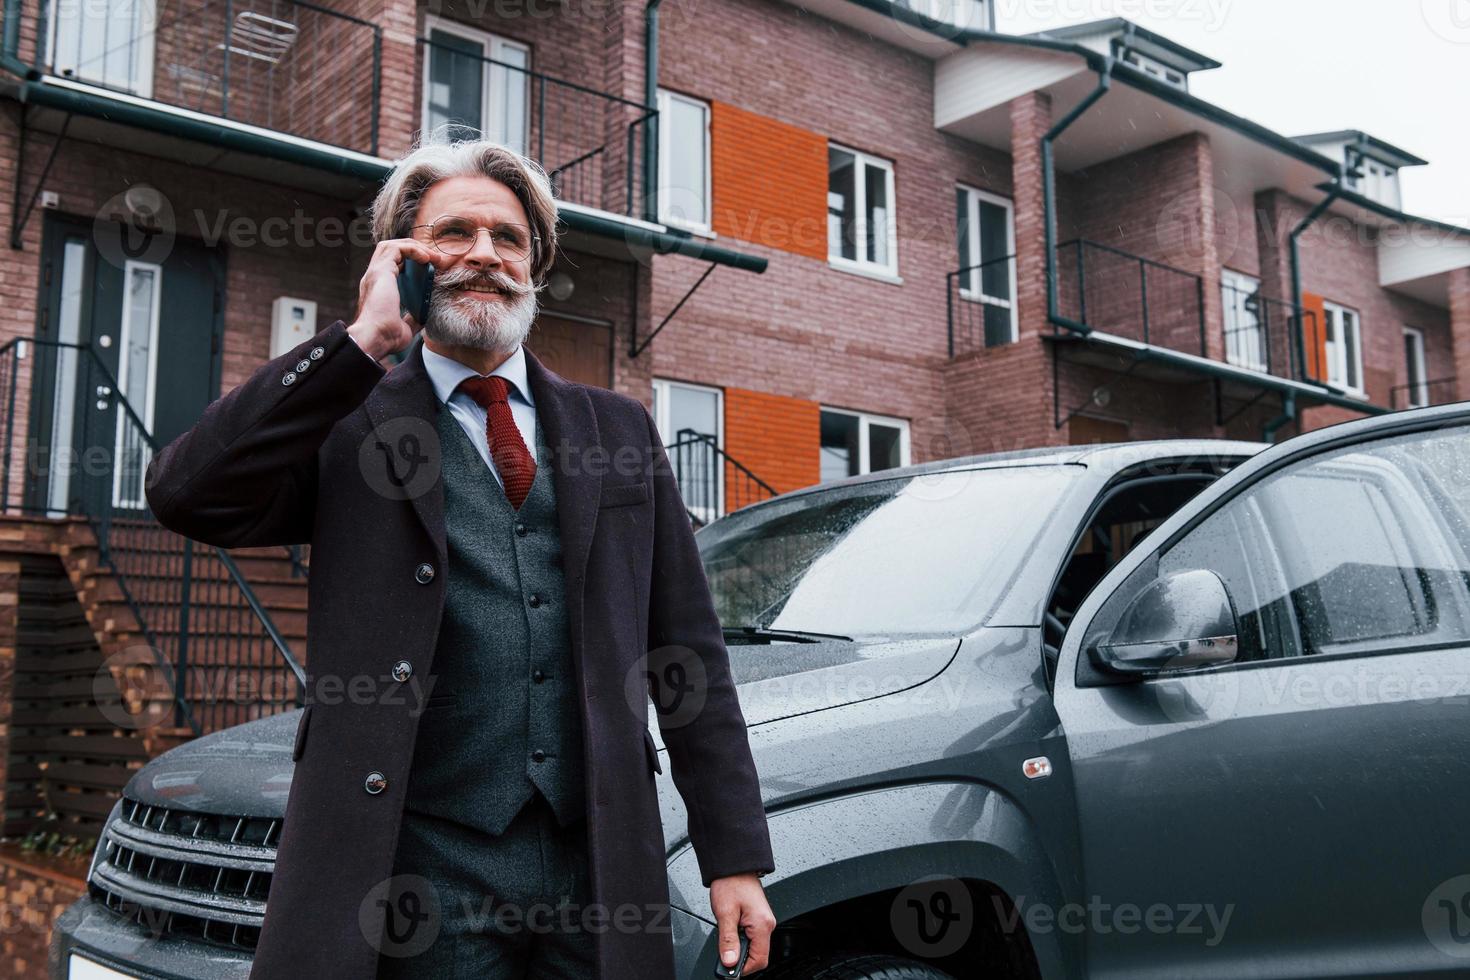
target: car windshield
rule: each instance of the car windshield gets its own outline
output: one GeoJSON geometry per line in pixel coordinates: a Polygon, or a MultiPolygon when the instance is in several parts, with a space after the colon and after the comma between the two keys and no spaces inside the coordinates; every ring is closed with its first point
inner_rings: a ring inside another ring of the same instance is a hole
{"type": "Polygon", "coordinates": [[[997,603],[1081,469],[1074,465],[1044,465],[950,471],[868,482],[809,493],[731,514],[701,530],[696,537],[718,614],[725,628],[754,627],[859,636],[962,632],[982,622],[997,603]]]}

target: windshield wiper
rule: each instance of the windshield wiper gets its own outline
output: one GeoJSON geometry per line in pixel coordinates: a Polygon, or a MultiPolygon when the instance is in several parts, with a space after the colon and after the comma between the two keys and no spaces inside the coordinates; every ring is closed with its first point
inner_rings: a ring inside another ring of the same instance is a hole
{"type": "Polygon", "coordinates": [[[741,626],[737,627],[724,627],[722,631],[726,639],[784,640],[803,643],[816,643],[834,640],[851,642],[852,638],[844,635],[818,632],[778,629],[756,626],[741,626]]]}

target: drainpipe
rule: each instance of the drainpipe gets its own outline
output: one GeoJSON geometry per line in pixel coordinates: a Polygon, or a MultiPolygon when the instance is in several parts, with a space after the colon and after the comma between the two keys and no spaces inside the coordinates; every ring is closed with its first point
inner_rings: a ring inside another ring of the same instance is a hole
{"type": "Polygon", "coordinates": [[[1056,200],[1053,142],[1085,112],[1110,90],[1114,58],[1108,54],[1098,74],[1098,86],[1065,116],[1051,127],[1041,141],[1042,166],[1044,181],[1044,222],[1046,257],[1047,309],[1049,321],[1083,335],[1091,331],[1086,325],[1059,315],[1059,287],[1056,274],[1057,254],[1057,233],[1056,200]]]}
{"type": "MultiPolygon", "coordinates": [[[[1317,203],[1295,227],[1289,235],[1289,255],[1292,293],[1291,302],[1297,309],[1301,309],[1302,299],[1302,281],[1300,263],[1299,238],[1346,190],[1346,170],[1357,171],[1363,160],[1363,142],[1361,138],[1350,149],[1355,155],[1345,169],[1340,163],[1338,173],[1326,197],[1317,203]]],[[[1306,366],[1301,325],[1300,321],[1293,340],[1296,351],[1296,362],[1305,380],[1306,366]]]]}
{"type": "Polygon", "coordinates": [[[1297,418],[1295,392],[1288,391],[1282,395],[1282,414],[1272,419],[1266,423],[1263,429],[1262,441],[1269,443],[1274,443],[1275,432],[1297,418]]]}
{"type": "MultiPolygon", "coordinates": [[[[645,10],[645,104],[648,109],[656,113],[658,101],[659,30],[659,8],[662,0],[648,0],[645,10]]],[[[658,115],[649,116],[645,125],[643,170],[644,186],[643,219],[652,222],[658,221],[657,182],[658,115]]]]}

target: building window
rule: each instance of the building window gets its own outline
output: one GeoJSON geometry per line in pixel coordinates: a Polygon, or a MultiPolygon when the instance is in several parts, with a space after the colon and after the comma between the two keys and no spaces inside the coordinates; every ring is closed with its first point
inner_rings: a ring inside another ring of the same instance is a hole
{"type": "Polygon", "coordinates": [[[1144,73],[1165,83],[1182,90],[1187,90],[1187,76],[1178,70],[1171,68],[1156,60],[1133,50],[1125,50],[1122,55],[1122,60],[1126,63],[1144,73]]]}
{"type": "Polygon", "coordinates": [[[1231,364],[1263,372],[1267,370],[1267,337],[1260,310],[1259,279],[1226,269],[1222,271],[1221,281],[1227,361],[1231,364]]]}
{"type": "Polygon", "coordinates": [[[112,504],[118,508],[141,509],[147,507],[144,482],[152,451],[141,434],[153,431],[158,377],[157,366],[159,347],[158,341],[163,270],[158,264],[126,259],[124,274],[124,299],[119,336],[118,393],[137,412],[137,422],[129,412],[118,411],[116,420],[112,504]]]}
{"type": "Polygon", "coordinates": [[[530,47],[433,15],[427,15],[428,42],[425,46],[422,117],[427,131],[449,122],[453,127],[452,137],[481,137],[503,143],[524,154],[528,144],[530,47]]]}
{"type": "Polygon", "coordinates": [[[658,97],[658,167],[659,219],[662,223],[705,232],[710,231],[710,205],[711,199],[709,109],[708,103],[660,89],[658,97]]]}
{"type": "Polygon", "coordinates": [[[656,378],[653,383],[653,418],[662,438],[686,508],[700,524],[708,523],[723,513],[724,477],[723,456],[719,450],[723,448],[723,393],[721,389],[656,378]]]}
{"type": "Polygon", "coordinates": [[[907,8],[939,22],[970,30],[993,31],[987,0],[892,0],[894,6],[907,8]]]}
{"type": "Polygon", "coordinates": [[[1350,144],[1344,151],[1346,166],[1351,169],[1356,161],[1360,176],[1348,175],[1346,182],[1349,188],[1367,197],[1397,210],[1402,206],[1396,168],[1370,158],[1359,159],[1355,148],[1350,144]]]}
{"type": "Polygon", "coordinates": [[[829,150],[829,259],[833,265],[861,271],[874,271],[897,276],[896,230],[893,218],[894,174],[890,163],[857,151],[830,145],[829,150]]]}
{"type": "Polygon", "coordinates": [[[1018,335],[1014,249],[1013,209],[1010,200],[962,185],[956,190],[958,243],[960,261],[959,294],[961,299],[983,303],[984,341],[986,347],[1014,342],[1018,335]]]}
{"type": "Polygon", "coordinates": [[[1362,378],[1361,333],[1361,322],[1357,311],[1332,303],[1324,302],[1325,353],[1328,369],[1328,383],[1354,394],[1365,396],[1362,378]]]}
{"type": "Polygon", "coordinates": [[[909,464],[909,431],[907,420],[823,407],[820,414],[820,480],[824,482],[909,464]]]}
{"type": "Polygon", "coordinates": [[[1407,406],[1411,408],[1425,407],[1430,404],[1426,366],[1424,337],[1422,331],[1411,327],[1404,327],[1404,335],[1407,387],[1407,406]]]}

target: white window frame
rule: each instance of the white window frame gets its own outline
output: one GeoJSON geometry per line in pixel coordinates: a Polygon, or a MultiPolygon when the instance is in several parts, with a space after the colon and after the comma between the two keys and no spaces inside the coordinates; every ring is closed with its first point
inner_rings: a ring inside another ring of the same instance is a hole
{"type": "MultiPolygon", "coordinates": [[[[899,429],[900,434],[899,447],[900,458],[899,467],[911,465],[910,429],[908,419],[886,416],[822,405],[819,408],[819,419],[821,413],[839,414],[859,418],[859,466],[857,475],[864,475],[871,472],[870,446],[869,430],[872,424],[878,424],[899,429]]],[[[821,449],[819,441],[819,454],[821,449]]]]}
{"type": "Polygon", "coordinates": [[[1132,48],[1123,48],[1120,59],[1125,63],[1162,83],[1184,91],[1188,91],[1188,77],[1186,73],[1163,63],[1132,48]]]}
{"type": "Polygon", "coordinates": [[[994,30],[990,15],[989,0],[893,0],[895,6],[904,7],[941,23],[976,31],[990,31],[994,30]]]}
{"type": "MultiPolygon", "coordinates": [[[[723,388],[656,377],[652,382],[654,406],[653,416],[656,427],[666,447],[677,441],[677,433],[672,431],[672,424],[669,416],[671,404],[670,389],[678,388],[712,394],[715,398],[716,445],[722,452],[725,447],[725,409],[723,388]]],[[[703,508],[696,506],[690,507],[691,512],[705,524],[725,513],[726,495],[725,467],[722,457],[716,467],[716,514],[699,513],[703,508]]]]}
{"type": "MultiPolygon", "coordinates": [[[[115,90],[119,88],[142,99],[152,100],[155,63],[155,50],[158,25],[158,4],[149,2],[131,4],[136,19],[133,25],[135,45],[120,45],[114,40],[114,49],[129,49],[130,59],[129,84],[121,86],[104,74],[79,70],[79,66],[57,63],[61,26],[60,10],[69,10],[77,16],[77,30],[82,33],[102,28],[105,43],[111,32],[106,20],[111,17],[111,3],[103,1],[107,11],[102,18],[84,18],[82,12],[97,9],[86,4],[64,4],[57,0],[43,0],[47,7],[46,66],[58,74],[70,68],[76,81],[115,90]]],[[[64,52],[69,60],[73,52],[64,52]]]]}
{"type": "MultiPolygon", "coordinates": [[[[854,184],[855,238],[860,245],[866,241],[867,234],[865,169],[870,166],[881,169],[886,174],[885,191],[888,203],[888,214],[886,242],[888,263],[878,263],[863,258],[849,259],[836,252],[828,224],[829,264],[833,267],[862,274],[877,274],[894,278],[898,277],[896,182],[893,162],[829,140],[828,155],[834,150],[852,155],[856,166],[854,184]]],[[[829,163],[828,215],[830,215],[831,191],[829,163]]]]}
{"type": "Polygon", "coordinates": [[[1413,408],[1426,407],[1430,404],[1424,332],[1418,328],[1405,326],[1403,332],[1405,338],[1413,338],[1414,350],[1411,358],[1406,356],[1406,373],[1408,382],[1406,390],[1408,396],[1407,407],[1413,408]],[[1418,382],[1413,381],[1412,374],[1416,370],[1418,374],[1418,382]]]}
{"type": "Polygon", "coordinates": [[[657,101],[659,114],[658,159],[658,179],[661,192],[658,196],[659,222],[713,237],[711,223],[712,199],[711,146],[710,130],[711,118],[710,102],[668,90],[658,89],[657,101]],[[703,114],[703,197],[704,211],[702,220],[696,222],[670,214],[668,195],[662,191],[670,186],[669,169],[670,129],[666,123],[672,116],[669,110],[670,104],[675,101],[699,107],[703,114]]]}
{"type": "MultiPolygon", "coordinates": [[[[442,31],[481,44],[481,57],[503,63],[509,63],[502,55],[505,50],[512,49],[524,52],[526,64],[524,71],[526,78],[525,92],[526,104],[523,108],[524,130],[519,136],[521,145],[509,144],[524,154],[529,150],[531,116],[530,111],[532,59],[532,49],[530,45],[498,35],[431,13],[425,13],[425,37],[431,37],[434,30],[442,31]]],[[[495,109],[492,82],[498,65],[484,64],[482,72],[482,115],[478,126],[482,135],[489,131],[495,109]]],[[[426,44],[422,60],[420,122],[421,127],[428,128],[430,104],[430,73],[434,47],[426,44]]],[[[508,73],[516,69],[502,69],[508,73]]]]}
{"type": "Polygon", "coordinates": [[[125,492],[129,489],[143,490],[143,475],[151,458],[151,452],[145,442],[142,447],[143,457],[137,477],[139,486],[126,489],[123,484],[123,456],[128,417],[121,404],[122,399],[139,413],[143,425],[149,433],[153,432],[158,373],[159,338],[163,268],[160,264],[129,259],[125,261],[123,279],[121,319],[118,348],[118,399],[114,445],[112,502],[114,507],[139,508],[148,506],[141,492],[136,498],[125,492]],[[134,332],[141,328],[148,332],[149,342],[147,376],[141,402],[131,388],[129,345],[134,332]],[[145,325],[133,324],[130,284],[134,275],[145,270],[152,274],[149,323],[145,325]]]}
{"type": "Polygon", "coordinates": [[[1366,397],[1364,382],[1362,355],[1363,328],[1361,315],[1357,309],[1324,300],[1325,342],[1328,365],[1328,383],[1358,397],[1366,397]],[[1359,383],[1356,387],[1346,383],[1348,365],[1346,359],[1343,340],[1337,335],[1345,323],[1344,313],[1351,313],[1356,334],[1354,371],[1359,383]]]}
{"type": "Polygon", "coordinates": [[[1245,326],[1241,323],[1232,321],[1232,316],[1251,315],[1244,307],[1244,299],[1259,294],[1260,282],[1258,278],[1229,269],[1221,269],[1222,304],[1225,333],[1226,359],[1228,363],[1259,372],[1267,372],[1267,346],[1269,339],[1263,326],[1260,311],[1255,312],[1255,331],[1259,341],[1259,356],[1254,359],[1248,356],[1251,352],[1245,349],[1245,326]]]}
{"type": "MultiPolygon", "coordinates": [[[[1014,208],[1012,200],[959,182],[957,188],[966,194],[966,209],[970,230],[970,255],[961,255],[961,269],[972,268],[980,263],[979,205],[982,201],[1003,208],[1006,214],[1006,251],[1008,256],[1009,300],[984,295],[983,289],[970,289],[965,284],[966,277],[962,277],[959,294],[962,299],[1005,308],[1010,311],[1011,331],[1009,343],[1019,339],[1014,208]]],[[[983,281],[983,277],[977,269],[976,281],[983,281]]]]}

